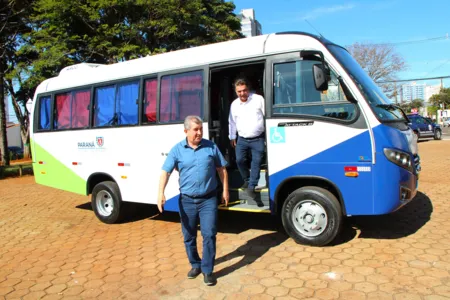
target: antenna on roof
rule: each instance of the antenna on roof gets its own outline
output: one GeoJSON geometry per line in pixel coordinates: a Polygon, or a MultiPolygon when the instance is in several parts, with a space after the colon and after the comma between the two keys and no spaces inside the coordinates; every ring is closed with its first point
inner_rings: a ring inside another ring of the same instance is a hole
{"type": "Polygon", "coordinates": [[[323,36],[310,22],[306,19],[304,19],[308,24],[309,25],[318,33],[320,37],[324,37],[323,36]]]}

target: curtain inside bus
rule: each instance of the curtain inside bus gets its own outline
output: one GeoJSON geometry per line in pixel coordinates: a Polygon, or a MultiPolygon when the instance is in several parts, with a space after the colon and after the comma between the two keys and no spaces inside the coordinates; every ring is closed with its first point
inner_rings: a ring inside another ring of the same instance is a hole
{"type": "Polygon", "coordinates": [[[157,79],[149,79],[151,80],[146,80],[145,85],[145,94],[144,113],[144,117],[143,122],[149,123],[153,123],[156,122],[156,112],[157,90],[157,79]]]}
{"type": "Polygon", "coordinates": [[[196,71],[177,75],[164,76],[162,80],[161,87],[160,122],[164,122],[183,121],[186,116],[191,115],[197,115],[202,117],[203,82],[203,71],[196,71]]]}

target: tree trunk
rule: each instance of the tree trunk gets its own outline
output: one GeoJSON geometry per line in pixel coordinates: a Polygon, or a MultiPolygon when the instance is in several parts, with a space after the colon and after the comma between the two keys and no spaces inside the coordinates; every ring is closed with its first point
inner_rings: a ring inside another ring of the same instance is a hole
{"type": "Polygon", "coordinates": [[[0,59],[0,139],[1,145],[0,143],[1,160],[4,166],[9,166],[10,163],[9,156],[7,139],[6,120],[6,109],[4,85],[4,81],[3,64],[0,59]]]}
{"type": "MultiPolygon", "coordinates": [[[[30,150],[30,140],[29,127],[27,128],[25,128],[25,132],[22,127],[21,129],[21,136],[23,144],[23,157],[26,158],[30,158],[31,151],[30,150]]],[[[22,125],[20,126],[23,127],[22,125]]]]}
{"type": "Polygon", "coordinates": [[[18,121],[20,124],[20,132],[23,145],[24,149],[23,148],[24,154],[24,158],[30,158],[30,132],[29,115],[27,111],[26,104],[25,105],[25,111],[23,114],[20,107],[18,98],[14,90],[12,80],[8,79],[7,82],[7,87],[12,100],[13,107],[18,121]]]}

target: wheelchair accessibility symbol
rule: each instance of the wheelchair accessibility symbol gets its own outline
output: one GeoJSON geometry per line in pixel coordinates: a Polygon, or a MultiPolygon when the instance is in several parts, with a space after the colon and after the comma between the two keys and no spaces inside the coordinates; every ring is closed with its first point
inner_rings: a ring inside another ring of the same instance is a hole
{"type": "Polygon", "coordinates": [[[286,138],[285,137],[285,128],[283,127],[271,127],[270,130],[270,142],[273,143],[285,143],[286,138]]]}

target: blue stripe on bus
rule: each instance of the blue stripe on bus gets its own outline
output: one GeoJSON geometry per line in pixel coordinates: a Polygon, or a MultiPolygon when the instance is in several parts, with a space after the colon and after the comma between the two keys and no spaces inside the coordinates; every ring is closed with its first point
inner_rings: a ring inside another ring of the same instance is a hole
{"type": "Polygon", "coordinates": [[[413,189],[417,178],[408,171],[388,161],[383,152],[383,148],[390,147],[409,152],[409,148],[406,136],[396,129],[383,125],[378,125],[374,130],[376,145],[376,166],[369,161],[360,161],[361,157],[366,158],[371,158],[370,136],[368,131],[354,137],[274,174],[269,177],[270,193],[271,202],[275,199],[275,191],[279,184],[288,178],[298,176],[313,176],[322,177],[334,183],[340,191],[344,200],[347,215],[368,215],[388,213],[400,207],[400,185],[413,189]],[[371,168],[371,172],[359,172],[358,178],[345,177],[344,166],[363,166],[371,168]]]}

